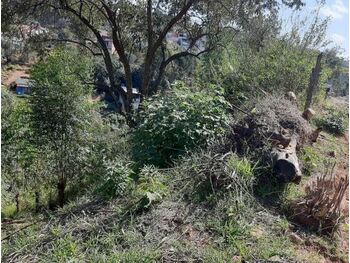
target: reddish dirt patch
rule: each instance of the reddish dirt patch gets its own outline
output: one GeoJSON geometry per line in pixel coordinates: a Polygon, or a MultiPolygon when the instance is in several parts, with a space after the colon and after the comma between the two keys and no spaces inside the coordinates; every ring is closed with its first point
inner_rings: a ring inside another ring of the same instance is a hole
{"type": "Polygon", "coordinates": [[[26,76],[29,77],[29,74],[27,73],[26,72],[27,69],[19,69],[21,70],[16,70],[9,72],[9,74],[5,77],[2,78],[2,84],[8,86],[13,82],[15,81],[22,76],[26,76]]]}

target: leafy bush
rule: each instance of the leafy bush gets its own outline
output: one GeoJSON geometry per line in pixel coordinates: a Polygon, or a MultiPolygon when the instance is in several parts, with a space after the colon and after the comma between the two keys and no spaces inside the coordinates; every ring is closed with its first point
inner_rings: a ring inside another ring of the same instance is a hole
{"type": "Polygon", "coordinates": [[[325,115],[319,118],[315,119],[316,124],[319,128],[320,127],[329,132],[337,135],[344,134],[347,128],[348,124],[348,113],[344,110],[340,110],[333,107],[328,107],[325,115]]]}
{"type": "Polygon", "coordinates": [[[168,189],[166,185],[161,182],[162,174],[153,166],[145,166],[140,170],[139,176],[138,183],[133,193],[134,197],[141,201],[140,208],[148,208],[152,204],[158,202],[164,198],[168,193],[168,189]]]}
{"type": "Polygon", "coordinates": [[[216,88],[204,91],[200,91],[187,87],[181,82],[177,82],[172,89],[165,94],[158,94],[145,101],[143,105],[144,109],[138,117],[140,124],[136,130],[133,137],[133,152],[135,157],[138,162],[152,164],[163,167],[168,165],[174,159],[188,150],[207,145],[211,139],[224,133],[229,121],[227,110],[230,104],[223,98],[221,90],[216,88]]]}
{"type": "Polygon", "coordinates": [[[107,199],[110,199],[117,196],[121,196],[123,194],[128,190],[130,185],[132,181],[132,177],[133,172],[131,168],[130,169],[131,163],[124,163],[117,160],[113,160],[111,161],[104,161],[104,165],[106,174],[102,184],[97,188],[97,192],[101,194],[101,196],[107,199]]]}

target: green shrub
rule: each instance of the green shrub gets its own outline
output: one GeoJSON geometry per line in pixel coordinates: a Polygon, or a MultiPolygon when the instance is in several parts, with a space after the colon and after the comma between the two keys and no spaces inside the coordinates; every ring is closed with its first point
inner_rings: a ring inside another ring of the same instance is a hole
{"type": "Polygon", "coordinates": [[[133,193],[133,194],[139,201],[141,199],[140,208],[148,208],[152,204],[161,201],[168,193],[168,188],[160,179],[164,176],[153,166],[144,166],[141,170],[139,174],[138,183],[133,193]]]}
{"type": "Polygon", "coordinates": [[[312,146],[307,146],[303,148],[301,158],[303,165],[303,173],[306,175],[310,176],[317,166],[321,164],[321,159],[319,155],[316,151],[312,146]]]}
{"type": "Polygon", "coordinates": [[[328,107],[325,115],[319,118],[315,119],[315,122],[318,127],[320,127],[329,132],[336,135],[344,134],[347,128],[348,124],[348,114],[345,110],[341,110],[337,109],[334,107],[328,107]]]}
{"type": "Polygon", "coordinates": [[[107,199],[114,198],[112,197],[120,196],[128,190],[130,185],[132,181],[132,177],[133,173],[132,169],[130,168],[131,164],[118,161],[119,160],[113,160],[111,161],[104,161],[105,176],[101,185],[97,188],[97,192],[103,197],[107,199]]]}
{"type": "Polygon", "coordinates": [[[229,121],[227,111],[229,105],[227,101],[223,98],[221,90],[214,87],[208,90],[200,91],[187,87],[181,82],[177,82],[172,89],[165,94],[158,94],[145,101],[143,105],[144,109],[138,116],[139,125],[133,136],[133,153],[136,160],[140,163],[153,164],[162,167],[169,165],[173,160],[188,150],[207,145],[212,138],[219,136],[224,133],[229,121]]]}

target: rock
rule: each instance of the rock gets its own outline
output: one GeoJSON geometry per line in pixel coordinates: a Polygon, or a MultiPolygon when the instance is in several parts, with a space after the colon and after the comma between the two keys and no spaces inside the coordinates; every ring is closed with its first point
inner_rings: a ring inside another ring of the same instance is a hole
{"type": "Polygon", "coordinates": [[[242,262],[242,258],[243,257],[237,255],[233,256],[232,260],[234,260],[231,262],[237,263],[241,263],[242,262]]]}
{"type": "Polygon", "coordinates": [[[280,263],[285,262],[277,255],[274,256],[269,258],[269,261],[274,262],[282,262],[280,263]]]}

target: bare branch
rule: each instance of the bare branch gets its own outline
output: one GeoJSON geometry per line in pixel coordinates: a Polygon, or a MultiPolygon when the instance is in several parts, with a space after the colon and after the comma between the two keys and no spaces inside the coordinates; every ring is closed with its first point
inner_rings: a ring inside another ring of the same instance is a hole
{"type": "Polygon", "coordinates": [[[58,42],[65,42],[77,44],[81,46],[82,46],[87,49],[95,56],[101,56],[104,54],[100,52],[98,53],[97,53],[90,47],[85,43],[82,43],[82,42],[70,39],[46,39],[42,41],[36,41],[39,42],[47,42],[51,41],[58,42]]]}

